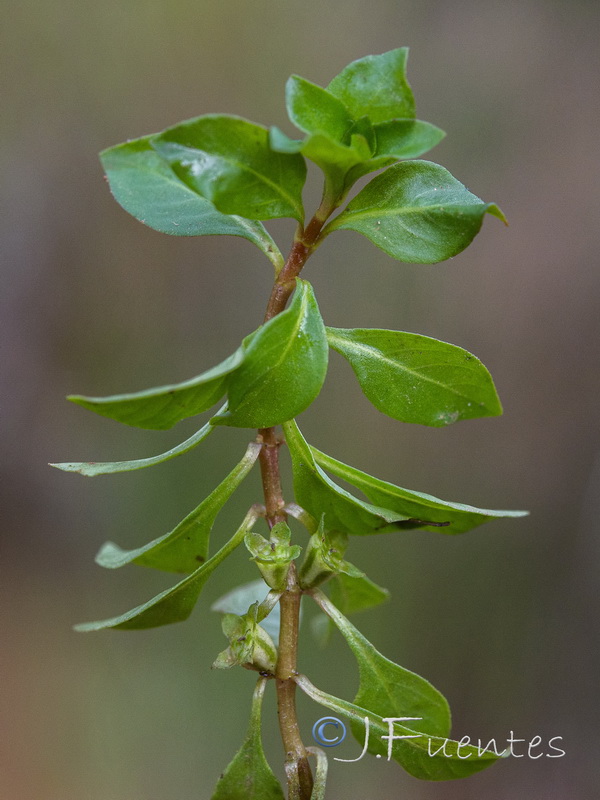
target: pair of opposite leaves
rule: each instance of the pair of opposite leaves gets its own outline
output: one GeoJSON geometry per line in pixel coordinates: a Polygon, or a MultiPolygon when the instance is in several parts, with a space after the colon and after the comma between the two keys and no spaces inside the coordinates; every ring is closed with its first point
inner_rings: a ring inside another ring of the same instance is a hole
{"type": "Polygon", "coordinates": [[[284,262],[280,251],[260,221],[280,217],[293,217],[303,224],[302,191],[306,174],[305,155],[325,172],[326,189],[333,206],[339,206],[354,182],[363,175],[383,167],[391,167],[371,181],[323,231],[321,238],[336,229],[352,229],[366,236],[395,259],[418,263],[436,263],[459,253],[473,240],[487,212],[504,219],[496,205],[482,202],[441,166],[425,161],[408,161],[390,166],[401,159],[415,159],[436,145],[445,134],[434,126],[416,119],[414,98],[406,77],[407,48],[401,48],[376,56],[369,56],[349,64],[325,89],[297,76],[290,77],[286,89],[286,105],[290,119],[307,136],[302,140],[292,140],[276,128],[269,130],[239,117],[213,114],[192,119],[152,135],[106,149],[100,156],[114,197],[129,213],[156,230],[176,235],[230,234],[244,237],[259,247],[279,271],[284,262]]]}
{"type": "Polygon", "coordinates": [[[461,348],[418,334],[374,329],[337,329],[324,326],[311,285],[299,279],[290,307],[246,337],[237,351],[215,367],[188,381],[135,393],[101,398],[71,396],[71,400],[88,409],[126,424],[149,429],[166,429],[183,419],[205,412],[227,394],[227,407],[212,418],[211,425],[262,428],[280,424],[294,418],[308,407],[319,394],[326,375],[329,346],[349,361],[365,394],[379,410],[395,419],[432,426],[445,426],[458,420],[501,414],[501,407],[489,372],[477,358],[461,348]]]}

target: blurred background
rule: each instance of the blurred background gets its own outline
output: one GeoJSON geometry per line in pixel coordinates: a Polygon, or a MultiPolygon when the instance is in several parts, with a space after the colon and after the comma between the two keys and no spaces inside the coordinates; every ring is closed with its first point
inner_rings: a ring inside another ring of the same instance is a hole
{"type": "MultiPolygon", "coordinates": [[[[385,655],[428,678],[448,697],[454,712],[454,737],[542,739],[536,753],[552,753],[548,740],[561,736],[565,757],[513,758],[463,782],[422,784],[381,759],[332,764],[329,799],[542,800],[594,797],[598,717],[600,517],[598,187],[598,5],[588,0],[368,0],[223,0],[27,1],[2,3],[2,285],[1,424],[2,601],[0,794],[8,800],[209,800],[215,782],[244,735],[254,677],[245,671],[213,672],[209,666],[226,642],[209,604],[234,584],[256,577],[242,551],[212,578],[189,622],[146,632],[73,633],[72,623],[118,614],[172,584],[173,577],[134,567],[110,573],[94,565],[93,555],[107,538],[132,548],[168,531],[209,492],[241,456],[248,432],[221,429],[189,455],[149,470],[91,480],[49,469],[47,461],[131,459],[164,451],[196,430],[194,419],[169,432],[138,432],[64,402],[66,393],[107,394],[184,380],[222,360],[261,320],[272,277],[270,264],[247,241],[217,237],[177,240],[146,229],[115,204],[103,179],[96,153],[108,146],[210,111],[232,113],[293,133],[284,112],[284,82],[294,72],[324,86],[350,60],[409,44],[409,74],[420,116],[449,133],[431,155],[482,198],[499,203],[511,222],[508,229],[489,216],[474,244],[461,256],[438,266],[400,265],[353,232],[331,236],[306,267],[328,325],[390,327],[440,338],[471,350],[490,368],[505,406],[503,418],[472,421],[441,430],[399,424],[375,411],[362,395],[347,364],[333,353],[327,385],[300,422],[308,440],[330,454],[400,485],[483,507],[530,509],[526,520],[498,521],[459,537],[412,532],[352,541],[348,557],[393,593],[391,603],[354,619],[385,655]]],[[[339,636],[324,651],[316,646],[306,625],[299,666],[323,689],[351,698],[358,684],[354,661],[339,636]]],[[[223,539],[260,493],[258,474],[251,476],[216,524],[215,539],[223,539]]],[[[266,702],[265,742],[270,761],[282,774],[272,696],[266,702]]],[[[313,722],[328,712],[300,697],[300,712],[307,742],[313,722]]],[[[290,221],[268,224],[285,251],[293,230],[290,221]]],[[[349,740],[330,754],[354,759],[359,746],[349,740]]],[[[313,174],[306,189],[309,207],[318,198],[318,179],[313,174]]]]}

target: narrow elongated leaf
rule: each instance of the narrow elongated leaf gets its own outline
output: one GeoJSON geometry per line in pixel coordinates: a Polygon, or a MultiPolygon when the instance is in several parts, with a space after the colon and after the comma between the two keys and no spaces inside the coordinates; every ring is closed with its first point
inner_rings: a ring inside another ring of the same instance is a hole
{"type": "Polygon", "coordinates": [[[398,260],[413,263],[436,263],[458,254],[469,245],[481,227],[485,213],[489,213],[505,221],[503,214],[495,204],[485,203],[470,192],[443,167],[427,161],[407,161],[392,166],[371,181],[325,229],[326,233],[339,229],[352,229],[364,235],[380,248],[398,260]]]}
{"type": "Polygon", "coordinates": [[[296,127],[305,133],[314,134],[323,134],[337,143],[350,144],[350,132],[353,126],[354,120],[343,103],[327,90],[296,75],[292,75],[288,80],[286,86],[286,105],[289,117],[296,127]]]}
{"type": "MultiPolygon", "coordinates": [[[[215,428],[209,421],[189,438],[165,452],[156,456],[133,460],[114,462],[75,462],[53,463],[48,465],[69,472],[76,472],[82,475],[90,477],[106,474],[111,474],[140,469],[156,465],[164,462],[190,451],[203,441],[215,428]]],[[[226,404],[220,409],[219,413],[223,412],[226,408],[226,404]]]]}
{"type": "Polygon", "coordinates": [[[529,512],[517,510],[495,510],[483,509],[464,504],[441,500],[431,495],[405,489],[374,477],[341,462],[311,447],[310,450],[316,464],[359,489],[370,501],[395,511],[409,518],[406,523],[401,523],[402,527],[420,527],[425,530],[436,531],[448,534],[457,534],[465,532],[495,518],[513,518],[526,516],[529,512]],[[427,526],[427,521],[438,524],[427,526]]]}
{"type": "Polygon", "coordinates": [[[99,621],[79,624],[75,626],[75,630],[82,632],[96,631],[108,628],[121,629],[146,629],[185,620],[189,617],[204,585],[214,570],[243,540],[245,535],[255,522],[258,516],[257,511],[252,507],[238,529],[227,543],[213,556],[189,575],[170,589],[164,591],[145,603],[119,616],[99,621]]]}
{"type": "Polygon", "coordinates": [[[264,753],[261,736],[261,709],[267,678],[260,678],[254,691],[250,723],[244,743],[217,783],[212,800],[284,800],[284,795],[280,785],[269,766],[264,753]]]}
{"type": "Polygon", "coordinates": [[[227,412],[215,419],[215,423],[239,427],[267,427],[279,424],[299,414],[312,403],[321,389],[327,371],[328,347],[323,323],[311,286],[307,281],[299,281],[290,307],[269,321],[244,342],[245,356],[243,363],[229,378],[228,389],[229,406],[227,412]]]}
{"type": "Polygon", "coordinates": [[[87,409],[125,424],[137,427],[151,429],[168,429],[183,419],[206,411],[224,395],[227,389],[227,379],[240,365],[244,359],[244,350],[242,347],[218,365],[196,377],[182,383],[158,387],[140,392],[103,397],[69,396],[69,400],[87,409]]]}
{"type": "Polygon", "coordinates": [[[397,118],[411,118],[415,116],[415,107],[414,98],[406,77],[406,64],[408,56],[408,48],[400,48],[378,55],[370,55],[350,63],[328,85],[327,90],[343,102],[355,119],[365,116],[369,117],[373,124],[397,118]]]}
{"type": "Polygon", "coordinates": [[[352,624],[320,590],[314,589],[311,593],[322,610],[330,617],[346,640],[358,663],[360,679],[359,689],[353,703],[384,717],[398,717],[402,716],[419,717],[412,725],[415,731],[443,737],[449,735],[451,725],[450,710],[446,699],[425,679],[385,658],[352,624]]]}
{"type": "MultiPolygon", "coordinates": [[[[369,751],[383,756],[387,755],[388,740],[381,737],[389,737],[391,725],[393,737],[407,737],[391,739],[391,757],[399,763],[408,773],[419,779],[437,781],[461,778],[474,774],[490,766],[498,760],[498,756],[486,750],[480,754],[478,747],[466,743],[453,741],[445,738],[431,736],[416,731],[397,722],[393,723],[384,721],[389,715],[382,716],[324,692],[315,687],[305,675],[299,675],[295,679],[298,686],[317,703],[352,721],[361,732],[361,736],[363,743],[367,736],[365,718],[368,718],[368,736],[369,751]]],[[[411,715],[401,713],[402,717],[411,715]]]]}
{"type": "Polygon", "coordinates": [[[295,421],[291,420],[283,425],[287,444],[291,454],[295,495],[300,505],[316,518],[325,517],[325,524],[327,528],[345,533],[362,535],[376,532],[380,529],[407,518],[388,509],[376,506],[358,499],[331,480],[315,461],[310,448],[300,432],[295,421]]]}
{"type": "Polygon", "coordinates": [[[131,563],[174,572],[192,572],[208,558],[210,533],[219,512],[251,470],[259,455],[261,447],[258,443],[250,443],[243,458],[229,474],[207,498],[170,532],[139,548],[132,550],[124,550],[112,542],[105,543],[96,557],[96,563],[108,568],[117,568],[131,563]]]}
{"type": "Polygon", "coordinates": [[[273,153],[269,146],[267,129],[239,117],[215,114],[195,118],[175,126],[151,138],[152,145],[183,182],[193,190],[213,203],[218,210],[225,214],[240,215],[249,219],[264,220],[281,217],[292,217],[303,223],[302,189],[306,175],[306,165],[301,156],[288,153],[273,153]]]}
{"type": "Polygon", "coordinates": [[[277,246],[260,222],[221,213],[208,200],[201,196],[180,179],[150,145],[151,135],[104,150],[100,156],[112,193],[120,205],[137,219],[156,231],[179,236],[193,236],[227,234],[246,238],[258,247],[273,263],[278,270],[283,264],[283,258],[277,246]]]}
{"type": "Polygon", "coordinates": [[[365,394],[378,410],[397,420],[437,427],[446,426],[460,420],[500,415],[502,410],[491,376],[483,364],[474,356],[462,348],[428,337],[411,333],[376,329],[341,329],[327,328],[329,345],[348,360],[365,394]]]}

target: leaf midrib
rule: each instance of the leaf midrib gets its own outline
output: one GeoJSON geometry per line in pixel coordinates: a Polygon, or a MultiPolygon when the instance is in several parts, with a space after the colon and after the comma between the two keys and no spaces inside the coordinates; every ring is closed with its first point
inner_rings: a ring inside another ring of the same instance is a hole
{"type": "MultiPolygon", "coordinates": [[[[366,352],[374,359],[379,359],[400,372],[404,372],[412,376],[416,379],[422,380],[452,393],[468,402],[470,396],[463,394],[449,385],[443,383],[414,370],[413,370],[397,361],[395,361],[384,355],[375,347],[343,338],[330,333],[331,329],[327,329],[327,335],[330,345],[332,340],[342,342],[349,350],[353,349],[360,352],[366,352]],[[377,356],[372,354],[377,352],[377,356]]],[[[333,345],[331,346],[339,352],[345,347],[337,348],[333,345]]],[[[340,355],[344,355],[342,351],[340,355]]],[[[487,409],[487,405],[483,406],[487,409]]]]}

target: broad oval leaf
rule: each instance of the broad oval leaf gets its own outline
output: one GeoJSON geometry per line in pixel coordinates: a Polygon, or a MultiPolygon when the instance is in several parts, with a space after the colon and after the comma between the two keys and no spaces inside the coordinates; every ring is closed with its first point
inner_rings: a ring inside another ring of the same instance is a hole
{"type": "Polygon", "coordinates": [[[286,106],[290,120],[302,131],[309,134],[323,134],[334,141],[345,144],[350,144],[350,134],[354,121],[344,104],[327,90],[296,75],[292,75],[288,80],[286,86],[286,106]]]}
{"type": "Polygon", "coordinates": [[[263,428],[279,424],[292,418],[307,408],[319,394],[327,372],[328,348],[324,325],[310,283],[298,280],[295,294],[289,308],[276,316],[247,338],[244,344],[245,354],[243,364],[230,376],[228,384],[228,411],[215,419],[215,423],[239,427],[263,428]]]}
{"type": "Polygon", "coordinates": [[[283,425],[287,444],[291,454],[295,497],[300,505],[316,518],[325,517],[325,523],[328,529],[350,534],[359,535],[371,534],[407,518],[403,515],[358,499],[331,480],[315,461],[309,446],[303,437],[295,421],[291,420],[283,425]]]}
{"type": "Polygon", "coordinates": [[[445,132],[436,126],[418,119],[394,119],[374,126],[376,145],[374,157],[391,157],[395,159],[413,159],[417,158],[437,145],[445,137],[445,132]]]}
{"type": "Polygon", "coordinates": [[[345,329],[327,328],[329,345],[348,360],[366,396],[378,410],[397,420],[441,428],[460,420],[501,415],[502,408],[489,372],[476,357],[462,348],[428,337],[411,333],[378,329],[345,329]]]}
{"type": "Polygon", "coordinates": [[[529,512],[518,510],[497,510],[483,509],[464,504],[441,500],[431,495],[405,489],[367,474],[311,447],[310,450],[316,464],[360,490],[370,501],[404,515],[409,518],[398,526],[404,528],[418,527],[425,530],[436,531],[448,534],[459,534],[470,530],[488,521],[498,518],[514,518],[527,516],[529,512]]]}
{"type": "Polygon", "coordinates": [[[391,756],[410,774],[418,779],[437,781],[463,778],[476,773],[495,763],[499,757],[496,753],[485,750],[480,751],[478,747],[464,743],[420,733],[397,722],[392,724],[384,721],[384,717],[350,702],[341,699],[320,690],[304,675],[298,675],[295,679],[298,686],[317,703],[349,719],[361,732],[361,739],[363,743],[367,737],[365,718],[369,721],[368,736],[369,752],[383,756],[387,756],[388,742],[381,737],[389,737],[391,724],[394,737],[406,737],[392,739],[391,756]]]}
{"type": "Polygon", "coordinates": [[[397,118],[411,118],[415,116],[415,107],[414,98],[406,77],[406,64],[408,56],[408,48],[400,48],[378,55],[368,55],[349,64],[329,83],[327,90],[342,101],[356,120],[367,115],[373,124],[397,118]]]}
{"type": "Polygon", "coordinates": [[[443,167],[428,161],[405,161],[390,167],[371,181],[325,229],[324,234],[337,229],[350,229],[365,235],[377,246],[396,259],[411,263],[437,263],[458,254],[469,245],[481,227],[485,214],[489,213],[505,221],[503,214],[495,204],[485,203],[470,192],[443,167]]]}
{"type": "Polygon", "coordinates": [[[292,217],[303,223],[302,190],[306,175],[306,164],[299,154],[275,153],[270,149],[268,129],[236,116],[214,114],[195,118],[175,126],[151,138],[152,145],[183,182],[196,192],[212,202],[219,211],[256,220],[265,220],[282,217],[292,217]]]}
{"type": "MultiPolygon", "coordinates": [[[[190,451],[198,445],[213,431],[214,427],[210,421],[183,442],[156,456],[133,460],[114,462],[74,462],[52,463],[48,465],[69,472],[75,472],[88,477],[106,474],[112,474],[140,469],[156,465],[164,462],[190,451]]],[[[223,412],[226,408],[226,404],[220,409],[219,413],[223,412]]]]}
{"type": "Polygon", "coordinates": [[[113,196],[124,209],[144,224],[157,231],[178,236],[194,236],[228,234],[245,238],[254,244],[270,259],[278,270],[283,264],[283,258],[277,246],[260,222],[221,213],[208,200],[201,196],[180,179],[150,145],[151,135],[103,150],[100,157],[113,196]]]}
{"type": "Polygon", "coordinates": [[[237,351],[218,365],[196,377],[179,384],[167,385],[139,392],[103,397],[91,397],[76,395],[68,396],[69,400],[101,415],[131,426],[150,429],[168,429],[185,418],[193,416],[207,410],[222,398],[227,389],[227,381],[231,373],[235,371],[244,360],[244,350],[241,346],[237,351]]]}
{"type": "Polygon", "coordinates": [[[132,550],[124,550],[112,542],[105,543],[96,557],[96,563],[107,568],[116,568],[132,563],[172,572],[192,572],[208,558],[210,534],[217,516],[219,512],[248,474],[257,460],[261,447],[257,442],[249,445],[243,458],[229,474],[198,507],[189,514],[170,532],[139,548],[132,550]]]}
{"type": "Polygon", "coordinates": [[[160,593],[150,600],[121,615],[103,620],[75,625],[75,631],[88,632],[111,628],[116,629],[145,629],[182,621],[189,617],[204,585],[216,567],[242,543],[245,535],[255,522],[259,514],[253,507],[247,514],[241,525],[228,542],[213,556],[188,576],[171,588],[160,593]]]}
{"type": "Polygon", "coordinates": [[[384,717],[398,717],[402,716],[419,717],[412,725],[414,730],[431,735],[444,737],[449,735],[451,724],[450,710],[447,702],[441,693],[422,677],[396,664],[385,657],[364,637],[322,592],[317,589],[311,592],[316,602],[335,624],[346,640],[358,663],[360,679],[359,689],[353,702],[358,705],[384,717]]]}
{"type": "Polygon", "coordinates": [[[261,707],[267,678],[260,678],[254,691],[250,723],[244,742],[219,780],[211,800],[284,800],[284,795],[280,785],[267,762],[262,745],[261,730],[261,707]]]}

